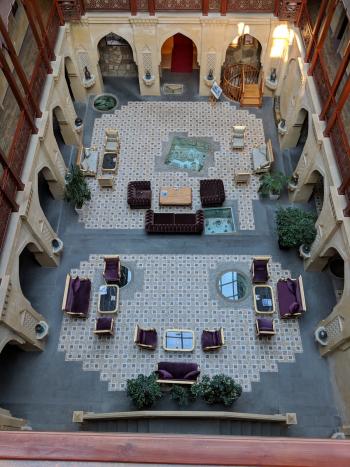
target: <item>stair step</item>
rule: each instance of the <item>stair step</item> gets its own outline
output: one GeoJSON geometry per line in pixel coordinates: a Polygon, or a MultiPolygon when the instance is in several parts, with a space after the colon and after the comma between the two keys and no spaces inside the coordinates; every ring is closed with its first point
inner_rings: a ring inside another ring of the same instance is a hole
{"type": "Polygon", "coordinates": [[[246,88],[243,95],[245,97],[259,97],[260,99],[260,94],[259,89],[251,89],[246,90],[246,88]]]}

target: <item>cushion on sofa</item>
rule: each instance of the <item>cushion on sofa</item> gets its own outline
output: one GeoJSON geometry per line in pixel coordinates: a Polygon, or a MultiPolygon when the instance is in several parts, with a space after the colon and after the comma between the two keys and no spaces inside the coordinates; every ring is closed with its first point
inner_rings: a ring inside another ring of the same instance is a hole
{"type": "Polygon", "coordinates": [[[294,313],[298,311],[299,311],[300,305],[298,302],[292,302],[289,307],[289,312],[294,313]]]}
{"type": "Polygon", "coordinates": [[[158,371],[161,370],[165,370],[172,374],[174,379],[183,379],[186,374],[192,371],[198,370],[198,365],[194,363],[180,362],[159,362],[158,365],[158,371]]]}
{"type": "Polygon", "coordinates": [[[196,220],[196,218],[195,214],[191,214],[190,213],[186,214],[175,214],[175,224],[180,225],[178,224],[183,224],[187,225],[187,224],[191,225],[195,224],[196,220]]]}
{"type": "Polygon", "coordinates": [[[288,278],[286,282],[288,288],[291,293],[295,295],[296,291],[296,282],[293,280],[289,278],[288,278]]]}
{"type": "Polygon", "coordinates": [[[193,370],[184,375],[183,379],[188,380],[194,380],[199,376],[200,372],[199,370],[193,370]]]}
{"type": "Polygon", "coordinates": [[[154,213],[154,224],[174,224],[174,214],[172,213],[154,213]]]}
{"type": "Polygon", "coordinates": [[[272,319],[268,318],[257,318],[259,330],[262,331],[273,331],[273,323],[272,319]]]}
{"type": "Polygon", "coordinates": [[[78,290],[79,290],[81,282],[79,277],[75,277],[77,278],[72,279],[72,289],[75,294],[78,290]]]}
{"type": "Polygon", "coordinates": [[[159,375],[161,379],[173,379],[173,374],[166,370],[159,369],[158,372],[159,375]]]}

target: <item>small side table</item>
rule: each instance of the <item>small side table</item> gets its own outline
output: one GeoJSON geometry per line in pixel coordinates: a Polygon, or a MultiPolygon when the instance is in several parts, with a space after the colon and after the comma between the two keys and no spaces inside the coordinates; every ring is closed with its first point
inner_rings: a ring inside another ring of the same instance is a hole
{"type": "Polygon", "coordinates": [[[98,312],[101,314],[113,314],[118,311],[119,301],[119,287],[116,285],[103,285],[100,287],[98,307],[98,312]],[[102,286],[107,293],[101,294],[101,290],[102,286]]]}
{"type": "Polygon", "coordinates": [[[114,179],[113,175],[104,175],[97,177],[97,178],[100,188],[112,188],[113,186],[114,179]]]}

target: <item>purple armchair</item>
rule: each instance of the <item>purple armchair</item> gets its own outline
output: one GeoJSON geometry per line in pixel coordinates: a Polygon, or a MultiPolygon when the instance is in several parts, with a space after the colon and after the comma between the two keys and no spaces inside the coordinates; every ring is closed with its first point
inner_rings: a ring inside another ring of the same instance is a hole
{"type": "Polygon", "coordinates": [[[157,383],[174,384],[192,384],[196,383],[200,372],[199,366],[195,363],[181,362],[159,362],[156,372],[158,376],[157,383]]]}
{"type": "Polygon", "coordinates": [[[73,278],[67,273],[65,288],[62,304],[62,310],[68,314],[74,316],[86,318],[88,313],[90,296],[91,287],[91,283],[90,279],[77,277],[73,278]]]}
{"type": "Polygon", "coordinates": [[[98,335],[113,335],[114,333],[114,319],[111,317],[100,317],[96,319],[94,333],[98,335]]]}
{"type": "Polygon", "coordinates": [[[290,318],[294,318],[299,316],[306,311],[306,307],[303,284],[302,278],[300,275],[297,279],[293,279],[289,278],[285,279],[280,279],[277,284],[277,291],[279,306],[279,312],[282,319],[290,318]]]}
{"type": "Polygon", "coordinates": [[[224,334],[222,326],[221,328],[220,328],[216,330],[203,330],[201,340],[202,346],[202,350],[207,351],[219,349],[224,345],[224,334]]]}
{"type": "Polygon", "coordinates": [[[225,200],[225,194],[223,181],[220,179],[207,179],[203,180],[200,180],[200,196],[202,207],[212,207],[221,206],[225,200]]]}
{"type": "Polygon", "coordinates": [[[127,201],[131,209],[147,209],[151,208],[152,193],[151,190],[151,181],[132,181],[128,183],[127,196],[127,201]]]}
{"type": "Polygon", "coordinates": [[[139,347],[147,349],[152,350],[156,349],[157,343],[157,333],[156,329],[152,328],[140,328],[139,325],[136,325],[134,336],[134,341],[139,347]]]}
{"type": "Polygon", "coordinates": [[[120,281],[121,275],[121,267],[120,260],[119,256],[115,255],[107,255],[109,256],[104,256],[105,265],[103,275],[107,284],[116,284],[120,281]]]}
{"type": "Polygon", "coordinates": [[[257,318],[256,321],[256,332],[258,337],[260,337],[265,336],[270,337],[276,333],[273,319],[269,318],[257,318]]]}
{"type": "Polygon", "coordinates": [[[270,260],[270,256],[255,256],[257,257],[253,257],[252,266],[251,264],[252,282],[255,283],[266,283],[270,277],[268,268],[268,264],[270,260]]]}

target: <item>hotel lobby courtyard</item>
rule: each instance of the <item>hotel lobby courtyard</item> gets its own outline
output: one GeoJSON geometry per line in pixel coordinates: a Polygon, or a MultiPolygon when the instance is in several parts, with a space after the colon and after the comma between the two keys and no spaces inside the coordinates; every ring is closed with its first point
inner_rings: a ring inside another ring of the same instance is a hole
{"type": "MultiPolygon", "coordinates": [[[[237,186],[234,180],[235,172],[252,172],[252,149],[271,138],[275,157],[274,170],[288,170],[287,155],[280,151],[272,113],[272,99],[265,99],[262,109],[240,109],[228,102],[221,102],[212,107],[207,101],[171,101],[129,102],[110,113],[97,114],[87,105],[84,117],[84,145],[95,148],[101,153],[97,176],[102,175],[101,159],[106,128],[118,128],[121,144],[112,188],[101,188],[95,176],[86,178],[92,195],[78,215],[66,202],[47,200],[46,208],[64,244],[60,267],[53,269],[40,268],[31,254],[24,254],[20,263],[21,286],[25,295],[36,310],[44,315],[50,326],[45,352],[39,353],[23,353],[15,348],[7,348],[0,356],[0,405],[28,419],[34,429],[55,430],[80,429],[71,422],[73,409],[101,412],[132,409],[125,393],[127,379],[155,371],[158,361],[184,361],[198,363],[202,375],[226,374],[242,385],[243,393],[231,410],[266,414],[293,412],[297,414],[298,424],[289,428],[290,435],[328,437],[340,426],[339,405],[328,362],[321,358],[313,334],[318,322],[328,314],[336,299],[328,273],[305,272],[302,261],[295,250],[283,251],[278,248],[274,217],[277,207],[290,205],[286,192],[279,201],[261,200],[258,193],[259,176],[252,174],[249,184],[237,186]],[[223,179],[226,197],[223,207],[231,208],[233,232],[213,235],[206,232],[200,235],[146,234],[144,230],[144,209],[131,210],[127,203],[127,186],[130,180],[150,180],[152,192],[152,209],[156,212],[193,212],[201,208],[199,179],[223,179]],[[115,336],[96,336],[93,331],[98,314],[99,291],[103,283],[103,255],[120,255],[121,264],[130,271],[129,283],[120,289],[119,306],[115,318],[115,336]],[[276,334],[269,339],[256,337],[254,304],[250,270],[253,256],[270,255],[270,279],[275,307],[273,316],[276,334]],[[281,320],[279,316],[276,285],[279,278],[296,277],[303,276],[307,311],[298,319],[281,320]],[[66,273],[90,278],[92,285],[87,319],[73,318],[62,313],[61,306],[66,273]],[[189,145],[199,143],[208,149],[201,171],[177,168],[167,163],[167,156],[175,138],[187,138],[189,145]],[[188,329],[194,332],[194,350],[189,352],[165,351],[162,345],[166,329],[188,329]],[[159,194],[164,186],[190,187],[192,191],[192,207],[159,207],[159,194]],[[232,271],[241,273],[244,278],[244,291],[237,301],[224,297],[220,286],[221,275],[232,271]],[[142,350],[133,343],[135,325],[157,328],[158,344],[155,351],[142,350]],[[224,327],[225,345],[216,352],[203,352],[201,345],[202,330],[224,327]],[[243,150],[231,150],[230,143],[233,125],[246,125],[245,144],[243,150]]],[[[154,408],[175,409],[170,399],[162,402],[154,408]]],[[[208,408],[196,402],[189,409],[208,408]]],[[[202,421],[194,431],[204,430],[202,421]]],[[[311,202],[306,209],[316,209],[311,202]]]]}

